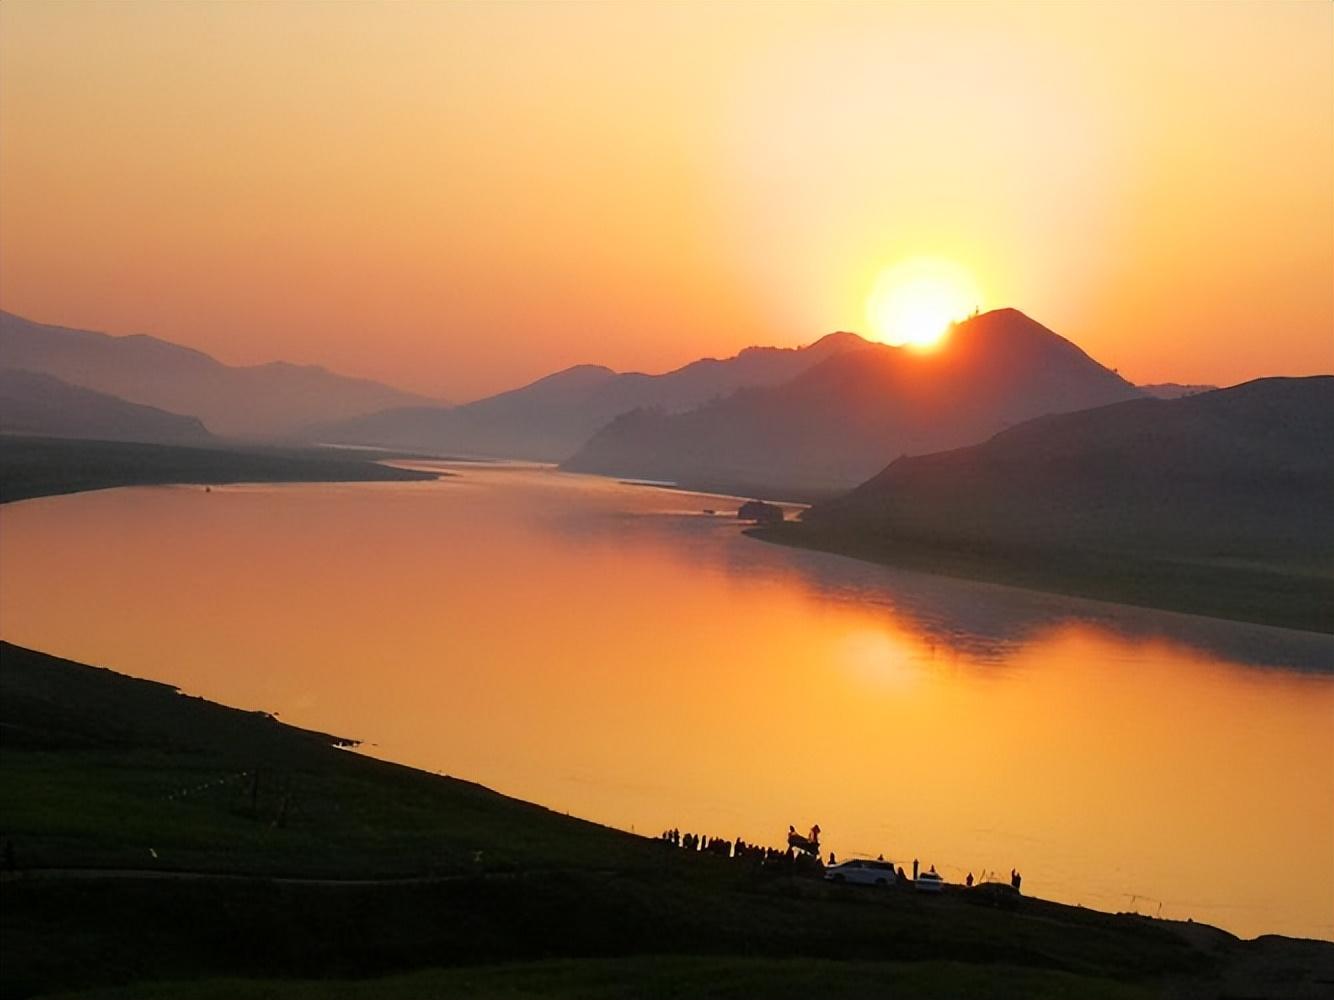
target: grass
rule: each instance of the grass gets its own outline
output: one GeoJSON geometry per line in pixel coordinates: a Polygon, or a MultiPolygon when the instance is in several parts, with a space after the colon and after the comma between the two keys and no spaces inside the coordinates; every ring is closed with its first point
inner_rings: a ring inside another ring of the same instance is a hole
{"type": "Polygon", "coordinates": [[[813,997],[841,1000],[909,996],[932,1000],[1001,1000],[1016,997],[1040,1000],[1133,1000],[1157,996],[1153,989],[1038,969],[948,962],[842,962],[827,960],[639,956],[630,958],[544,961],[432,971],[402,976],[334,983],[323,981],[208,980],[191,983],[179,982],[79,994],[77,1000],[152,1000],[170,998],[193,1000],[427,1000],[438,998],[466,1000],[610,1000],[629,996],[668,1000],[809,1000],[813,997]]]}
{"type": "MultiPolygon", "coordinates": [[[[686,852],[502,796],[476,785],[374,760],[340,748],[340,739],[178,694],[171,688],[0,643],[0,794],[5,838],[19,870],[0,881],[0,996],[23,997],[62,991],[123,989],[119,995],[244,996],[788,996],[799,982],[807,996],[936,995],[1139,996],[1163,983],[1210,981],[1256,949],[1220,931],[961,889],[928,898],[908,891],[839,886],[686,852]],[[383,982],[351,982],[433,967],[447,969],[383,982]]],[[[1280,952],[1265,961],[1306,983],[1316,963],[1280,952]]]]}

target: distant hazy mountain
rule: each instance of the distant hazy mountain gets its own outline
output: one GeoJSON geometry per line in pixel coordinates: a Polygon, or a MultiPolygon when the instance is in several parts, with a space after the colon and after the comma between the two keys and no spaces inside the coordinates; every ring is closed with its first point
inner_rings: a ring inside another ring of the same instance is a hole
{"type": "Polygon", "coordinates": [[[1146,395],[1161,399],[1174,399],[1214,390],[1219,387],[1212,385],[1200,385],[1168,383],[1138,385],[1138,388],[1146,395]]]}
{"type": "Polygon", "coordinates": [[[803,493],[851,488],[901,454],[920,454],[982,441],[1008,426],[1042,414],[1075,410],[1141,397],[1140,391],[1072,344],[1014,309],[986,313],[958,324],[940,347],[928,353],[876,344],[834,356],[783,385],[741,391],[721,401],[678,415],[645,409],[619,417],[595,436],[564,467],[571,470],[662,480],[725,489],[803,493]]]}
{"type": "Polygon", "coordinates": [[[668,414],[685,411],[745,387],[779,384],[836,355],[868,347],[863,339],[851,333],[833,333],[802,349],[752,347],[727,360],[703,359],[664,374],[618,373],[602,366],[578,365],[522,387],[452,409],[419,407],[403,408],[310,428],[307,436],[318,441],[420,449],[442,454],[453,453],[559,461],[571,456],[595,431],[620,414],[641,407],[654,407],[668,414]]]}
{"type": "Polygon", "coordinates": [[[201,352],[146,335],[116,336],[37,323],[0,311],[0,366],[49,374],[65,382],[107,393],[128,401],[200,417],[216,434],[280,435],[316,421],[344,418],[393,406],[429,402],[424,398],[367,380],[339,376],[319,367],[275,363],[243,367],[227,366],[201,352]]]}
{"type": "Polygon", "coordinates": [[[107,394],[69,384],[49,375],[12,369],[0,369],[0,433],[158,443],[201,443],[213,439],[198,418],[176,414],[154,407],[129,402],[107,394]]]}
{"type": "Polygon", "coordinates": [[[1032,420],[974,447],[898,460],[849,494],[807,510],[800,525],[788,525],[789,540],[851,554],[988,577],[1119,600],[1325,631],[1334,629],[1334,376],[1265,379],[1174,400],[1145,399],[1032,420]]]}
{"type": "Polygon", "coordinates": [[[1174,400],[1145,399],[1031,420],[974,447],[898,460],[849,494],[808,510],[802,519],[815,526],[1057,543],[1113,543],[1117,547],[1178,551],[1193,547],[1205,553],[1253,557],[1281,546],[1293,552],[1334,547],[1334,375],[1303,378],[1270,378],[1174,400]]]}

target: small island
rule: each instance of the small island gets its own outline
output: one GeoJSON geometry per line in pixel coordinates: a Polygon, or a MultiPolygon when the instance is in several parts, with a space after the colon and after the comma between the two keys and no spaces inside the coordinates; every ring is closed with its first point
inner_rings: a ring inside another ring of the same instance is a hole
{"type": "Polygon", "coordinates": [[[753,499],[742,504],[737,512],[738,519],[750,521],[756,524],[776,524],[784,521],[785,517],[782,507],[761,500],[753,499]]]}

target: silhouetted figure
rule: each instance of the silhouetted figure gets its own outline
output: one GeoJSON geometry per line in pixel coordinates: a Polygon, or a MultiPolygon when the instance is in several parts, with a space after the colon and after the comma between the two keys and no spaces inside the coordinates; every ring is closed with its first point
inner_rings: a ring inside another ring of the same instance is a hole
{"type": "Polygon", "coordinates": [[[967,888],[971,888],[974,883],[974,877],[971,871],[967,874],[965,882],[967,888]]]}
{"type": "Polygon", "coordinates": [[[831,851],[829,855],[828,865],[831,867],[837,864],[836,858],[834,852],[831,851]]]}
{"type": "Polygon", "coordinates": [[[914,882],[917,880],[919,872],[919,863],[918,859],[914,859],[912,864],[913,870],[912,877],[914,882]]]}
{"type": "Polygon", "coordinates": [[[1015,871],[1012,877],[1012,886],[1016,891],[1020,891],[1022,880],[1022,875],[1016,871],[1015,871]]]}
{"type": "Polygon", "coordinates": [[[906,881],[906,875],[903,867],[901,865],[897,867],[896,876],[899,881],[906,881]]]}
{"type": "Polygon", "coordinates": [[[877,861],[882,862],[884,862],[885,859],[883,853],[880,853],[877,857],[877,861]]]}
{"type": "Polygon", "coordinates": [[[934,864],[932,864],[929,869],[929,873],[933,875],[937,874],[934,864]]]}
{"type": "Polygon", "coordinates": [[[803,836],[796,832],[795,827],[790,825],[787,840],[788,846],[818,859],[820,852],[819,836],[820,830],[818,825],[813,825],[808,836],[803,836]]]}

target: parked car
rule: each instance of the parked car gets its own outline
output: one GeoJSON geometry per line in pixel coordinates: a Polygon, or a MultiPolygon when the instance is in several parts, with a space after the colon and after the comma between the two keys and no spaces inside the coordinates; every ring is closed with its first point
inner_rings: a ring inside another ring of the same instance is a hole
{"type": "Polygon", "coordinates": [[[837,882],[882,886],[892,886],[896,880],[894,865],[887,861],[858,860],[847,861],[830,867],[825,872],[826,880],[837,882]]]}
{"type": "Polygon", "coordinates": [[[920,873],[914,883],[914,887],[917,891],[934,892],[941,892],[944,887],[944,879],[938,874],[934,870],[920,873]]]}

